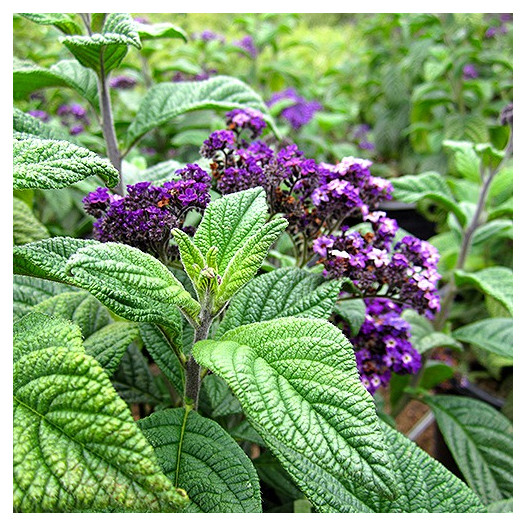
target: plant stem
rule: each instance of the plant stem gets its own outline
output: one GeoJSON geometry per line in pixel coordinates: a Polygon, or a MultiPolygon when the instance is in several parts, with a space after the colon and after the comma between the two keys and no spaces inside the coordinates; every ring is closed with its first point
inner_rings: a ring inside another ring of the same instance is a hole
{"type": "MultiPolygon", "coordinates": [[[[186,363],[185,403],[192,405],[194,410],[197,410],[198,405],[199,393],[202,380],[200,366],[191,354],[186,363]]],[[[204,307],[200,316],[200,324],[195,328],[194,343],[207,339],[212,321],[212,318],[208,309],[204,307]]]]}
{"type": "Polygon", "coordinates": [[[100,73],[98,82],[100,106],[102,115],[102,129],[104,138],[106,143],[107,153],[110,161],[120,174],[119,182],[113,190],[120,195],[124,195],[124,191],[121,170],[122,157],[119,149],[114,125],[110,94],[107,80],[107,76],[104,70],[104,65],[102,55],[100,61],[100,73]]]}

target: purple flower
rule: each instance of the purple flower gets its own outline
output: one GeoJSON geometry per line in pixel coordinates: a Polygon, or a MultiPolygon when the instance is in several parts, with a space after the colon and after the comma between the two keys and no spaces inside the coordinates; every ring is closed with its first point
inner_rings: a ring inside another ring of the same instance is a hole
{"type": "Polygon", "coordinates": [[[78,135],[84,131],[84,126],[81,124],[75,124],[77,125],[73,125],[69,130],[70,135],[74,136],[78,135]]]}
{"type": "Polygon", "coordinates": [[[150,22],[147,18],[143,17],[136,17],[135,16],[134,21],[141,24],[150,24],[150,22]]]}
{"type": "Polygon", "coordinates": [[[490,27],[486,30],[485,34],[485,38],[489,39],[495,37],[498,32],[499,32],[499,28],[495,27],[490,27]]]}
{"type": "Polygon", "coordinates": [[[463,68],[463,77],[465,80],[478,78],[479,74],[477,69],[476,68],[473,64],[466,64],[463,68]]]}
{"type": "Polygon", "coordinates": [[[254,58],[258,55],[258,51],[254,43],[253,38],[249,35],[247,35],[240,40],[233,43],[233,45],[242,49],[249,53],[252,58],[254,58]]]}
{"type": "Polygon", "coordinates": [[[114,89],[131,89],[137,84],[137,80],[135,78],[124,75],[120,75],[110,79],[109,86],[114,89]]]}
{"type": "Polygon", "coordinates": [[[260,136],[263,130],[266,126],[266,123],[261,112],[250,108],[243,109],[235,109],[226,113],[226,123],[229,129],[239,132],[244,129],[251,131],[251,139],[255,139],[256,137],[260,136]]]}
{"type": "Polygon", "coordinates": [[[199,39],[205,42],[208,42],[216,40],[222,43],[226,42],[225,41],[225,37],[210,30],[204,30],[199,34],[193,35],[194,38],[199,39]]]}
{"type": "Polygon", "coordinates": [[[201,155],[206,158],[213,158],[219,152],[233,149],[236,143],[236,137],[233,131],[229,130],[219,130],[213,132],[204,142],[201,148],[201,155]]]}
{"type": "Polygon", "coordinates": [[[34,117],[42,121],[43,122],[47,122],[51,119],[48,113],[42,110],[34,109],[36,110],[30,110],[28,113],[34,117]]]}
{"type": "Polygon", "coordinates": [[[308,101],[302,97],[292,88],[288,88],[280,92],[274,93],[268,103],[268,106],[271,107],[279,101],[287,99],[291,99],[291,105],[286,107],[281,111],[280,115],[289,122],[292,127],[297,130],[311,121],[316,111],[323,109],[320,103],[316,101],[308,101]]]}

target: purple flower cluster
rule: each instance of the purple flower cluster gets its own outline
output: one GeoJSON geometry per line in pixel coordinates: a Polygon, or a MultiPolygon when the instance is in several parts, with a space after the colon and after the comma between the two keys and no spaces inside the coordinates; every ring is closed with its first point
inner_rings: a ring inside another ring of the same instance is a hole
{"type": "Polygon", "coordinates": [[[208,80],[212,75],[217,74],[217,69],[209,68],[205,68],[201,73],[193,74],[186,73],[179,71],[174,74],[171,78],[172,83],[173,82],[199,81],[208,80]]]}
{"type": "Polygon", "coordinates": [[[124,196],[110,194],[107,188],[100,187],[86,196],[83,200],[85,211],[97,219],[94,223],[95,238],[103,242],[113,241],[128,244],[150,253],[164,261],[171,259],[174,255],[168,243],[172,229],[183,225],[187,212],[193,209],[203,212],[210,200],[210,176],[196,164],[190,164],[174,173],[180,179],[167,182],[158,187],[149,182],[143,182],[127,186],[128,194],[124,196]]]}
{"type": "Polygon", "coordinates": [[[486,30],[485,35],[485,39],[490,39],[495,37],[499,34],[504,34],[508,33],[508,29],[507,24],[513,24],[513,14],[509,13],[502,13],[499,17],[499,22],[498,20],[499,25],[491,26],[486,30]]]}
{"type": "Polygon", "coordinates": [[[73,104],[69,105],[61,105],[57,110],[57,114],[60,118],[61,124],[69,129],[70,135],[77,135],[83,132],[88,125],[89,127],[90,121],[87,115],[87,110],[79,104],[73,104]]]}
{"type": "Polygon", "coordinates": [[[377,211],[369,214],[364,218],[371,224],[372,231],[365,233],[343,227],[341,235],[322,236],[315,240],[313,247],[314,252],[321,256],[321,262],[325,267],[324,274],[333,278],[348,277],[363,296],[386,297],[431,318],[439,311],[440,307],[437,284],[441,276],[436,272],[439,255],[437,249],[427,242],[411,236],[404,236],[398,243],[392,244],[398,229],[396,221],[387,217],[384,212],[377,211]]]}
{"type": "Polygon", "coordinates": [[[137,83],[136,79],[132,77],[124,75],[120,75],[110,79],[109,86],[114,89],[130,89],[134,87],[137,83]]]}
{"type": "Polygon", "coordinates": [[[355,129],[353,134],[353,138],[357,143],[359,148],[363,150],[371,151],[375,151],[375,144],[371,141],[369,137],[371,130],[370,126],[366,124],[359,124],[355,129]]]}
{"type": "Polygon", "coordinates": [[[316,111],[323,109],[320,103],[316,101],[308,101],[297,93],[294,88],[288,88],[280,92],[274,93],[268,102],[268,106],[271,107],[280,101],[290,99],[291,104],[283,109],[279,115],[289,122],[293,129],[297,130],[311,121],[316,111]]]}
{"type": "MultiPolygon", "coordinates": [[[[362,382],[372,395],[381,386],[387,386],[391,377],[392,372],[399,374],[414,374],[421,368],[421,357],[410,342],[410,325],[400,317],[402,307],[387,299],[380,298],[366,301],[366,316],[358,334],[350,339],[353,344],[357,364],[362,382]]],[[[343,331],[348,333],[348,328],[344,324],[343,331]]]]}
{"type": "Polygon", "coordinates": [[[229,129],[233,130],[239,133],[243,130],[249,130],[251,133],[250,139],[254,139],[260,136],[266,126],[266,123],[262,115],[259,111],[248,108],[244,109],[235,109],[226,113],[226,123],[229,129]]]}
{"type": "Polygon", "coordinates": [[[477,69],[474,64],[468,63],[470,64],[466,64],[463,68],[463,78],[464,80],[475,79],[479,77],[479,74],[477,69]]]}
{"type": "Polygon", "coordinates": [[[247,35],[238,41],[233,42],[233,45],[244,50],[254,59],[259,53],[259,52],[255,45],[254,40],[251,35],[247,35]]]}
{"type": "Polygon", "coordinates": [[[215,31],[208,30],[204,30],[200,33],[196,33],[191,36],[195,40],[200,40],[204,42],[217,41],[222,42],[220,43],[225,43],[225,38],[224,36],[214,32],[215,31]]]}
{"type": "Polygon", "coordinates": [[[43,122],[49,122],[50,118],[49,114],[46,111],[42,110],[36,109],[34,110],[30,110],[28,113],[34,117],[42,121],[43,122]]]}

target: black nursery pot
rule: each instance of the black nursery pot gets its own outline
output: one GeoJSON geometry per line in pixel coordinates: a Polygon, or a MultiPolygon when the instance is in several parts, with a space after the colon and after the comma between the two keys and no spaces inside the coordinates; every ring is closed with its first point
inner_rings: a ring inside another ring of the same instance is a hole
{"type": "Polygon", "coordinates": [[[416,237],[420,239],[426,240],[435,235],[436,235],[436,224],[428,220],[420,214],[418,212],[415,204],[408,203],[404,203],[397,201],[386,201],[379,204],[379,210],[385,211],[388,217],[396,220],[399,227],[405,230],[416,237]]]}

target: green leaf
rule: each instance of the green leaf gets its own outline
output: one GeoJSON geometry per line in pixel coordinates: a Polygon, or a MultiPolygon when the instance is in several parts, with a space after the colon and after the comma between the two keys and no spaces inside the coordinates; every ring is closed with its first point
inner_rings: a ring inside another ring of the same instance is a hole
{"type": "Polygon", "coordinates": [[[502,357],[509,358],[513,358],[513,318],[487,318],[462,327],[453,332],[453,336],[460,341],[471,344],[482,349],[502,357]]]}
{"type": "Polygon", "coordinates": [[[27,134],[35,136],[39,138],[65,140],[68,136],[63,130],[54,128],[34,117],[16,108],[13,108],[13,131],[22,134],[27,134]]]}
{"type": "Polygon", "coordinates": [[[185,488],[193,504],[197,506],[199,512],[210,513],[256,513],[262,511],[258,477],[253,465],[243,451],[221,426],[213,421],[201,416],[194,411],[185,412],[182,408],[161,411],[139,421],[140,428],[153,446],[159,463],[167,477],[177,486],[185,488]]]}
{"type": "Polygon", "coordinates": [[[75,290],[67,285],[32,277],[15,275],[13,277],[13,314],[15,322],[19,318],[31,311],[34,306],[61,293],[75,290]]]}
{"type": "Polygon", "coordinates": [[[253,278],[261,266],[271,247],[286,228],[288,224],[287,219],[282,218],[271,221],[265,225],[255,234],[246,240],[245,244],[237,251],[229,263],[225,270],[214,301],[215,312],[218,312],[228,300],[234,296],[241,288],[253,278]]]}
{"type": "Polygon", "coordinates": [[[130,147],[149,131],[165,124],[179,115],[196,110],[211,109],[223,111],[239,108],[249,107],[261,111],[274,130],[273,120],[267,113],[267,108],[261,97],[246,84],[236,78],[225,76],[216,76],[208,80],[196,82],[160,83],[151,88],[144,98],[134,120],[129,127],[125,144],[130,147]]]}
{"type": "Polygon", "coordinates": [[[147,24],[137,23],[137,30],[141,41],[145,41],[154,39],[171,38],[181,39],[186,42],[188,40],[186,32],[181,28],[169,23],[165,23],[147,24]]]}
{"type": "Polygon", "coordinates": [[[84,338],[88,337],[108,324],[111,318],[107,309],[89,293],[84,291],[65,292],[54,297],[47,299],[35,306],[34,311],[71,321],[80,328],[84,338]]]}
{"type": "Polygon", "coordinates": [[[208,374],[204,379],[202,383],[201,398],[200,407],[205,410],[210,417],[215,418],[235,414],[243,413],[240,403],[234,395],[226,382],[220,376],[208,374]]]}
{"type": "Polygon", "coordinates": [[[420,315],[414,311],[410,310],[405,310],[401,317],[410,324],[411,328],[410,332],[411,336],[410,340],[415,349],[421,354],[439,347],[445,347],[459,351],[463,350],[462,345],[452,336],[439,331],[435,331],[431,322],[425,317],[420,315]]]}
{"type": "Polygon", "coordinates": [[[119,316],[132,321],[143,321],[163,324],[177,329],[180,324],[180,309],[189,317],[196,320],[200,310],[200,306],[166,267],[152,256],[143,252],[136,248],[116,243],[106,243],[84,247],[69,258],[65,272],[71,276],[74,284],[88,290],[105,305],[119,316]]]}
{"type": "Polygon", "coordinates": [[[265,447],[267,446],[261,437],[254,429],[247,420],[242,420],[241,422],[229,430],[229,433],[238,441],[247,441],[265,447]]]}
{"type": "Polygon", "coordinates": [[[216,333],[216,338],[220,336],[229,330],[242,325],[284,317],[294,316],[298,317],[327,319],[330,315],[340,289],[339,281],[325,279],[320,275],[314,274],[298,268],[283,268],[261,275],[248,282],[245,286],[232,300],[216,333]]]}
{"type": "Polygon", "coordinates": [[[80,26],[74,18],[73,14],[65,13],[20,13],[20,15],[35,23],[42,25],[52,25],[56,27],[65,34],[73,35],[81,32],[82,31],[80,26]]]}
{"type": "Polygon", "coordinates": [[[195,360],[225,379],[238,398],[250,422],[307,497],[322,511],[352,511],[352,495],[348,493],[349,484],[355,483],[392,499],[395,486],[389,467],[389,463],[379,429],[373,401],[359,380],[351,345],[341,332],[329,323],[321,320],[296,318],[283,318],[276,320],[246,325],[229,331],[218,341],[198,341],[193,350],[195,360]]]}
{"type": "Polygon", "coordinates": [[[24,100],[32,93],[38,90],[48,88],[59,88],[64,87],[73,89],[80,95],[90,103],[93,108],[99,109],[99,100],[96,74],[91,70],[82,66],[75,60],[62,60],[48,69],[28,62],[15,62],[13,72],[13,96],[15,99],[24,100]]]}
{"type": "Polygon", "coordinates": [[[510,268],[499,266],[494,266],[477,271],[479,272],[470,273],[460,270],[455,271],[455,281],[458,286],[470,286],[478,289],[485,294],[493,298],[499,302],[513,315],[513,272],[510,268]]]}
{"type": "Polygon", "coordinates": [[[48,189],[67,187],[90,176],[99,176],[106,182],[109,187],[114,187],[118,181],[119,173],[107,159],[103,159],[93,152],[85,148],[77,146],[67,141],[33,138],[14,138],[13,143],[13,189],[34,188],[48,189]]]}
{"type": "MultiPolygon", "coordinates": [[[[171,344],[163,333],[160,328],[153,324],[145,323],[140,323],[140,334],[147,351],[163,373],[171,383],[179,395],[183,396],[185,379],[184,372],[180,363],[171,344]]],[[[182,352],[181,328],[180,326],[177,333],[179,337],[173,343],[182,352]]]]}
{"type": "Polygon", "coordinates": [[[50,235],[46,228],[33,214],[32,210],[25,202],[13,196],[13,243],[16,245],[22,245],[34,241],[36,241],[50,237],[50,235]]]}
{"type": "Polygon", "coordinates": [[[496,219],[478,227],[475,231],[472,240],[472,245],[477,246],[486,243],[491,240],[492,241],[496,239],[503,238],[513,239],[513,222],[508,219],[496,219]]]}
{"type": "Polygon", "coordinates": [[[356,336],[359,332],[362,325],[365,319],[365,303],[360,297],[355,299],[346,299],[336,304],[333,310],[335,314],[341,317],[349,327],[352,336],[356,336]]]}
{"type": "Polygon", "coordinates": [[[96,33],[89,36],[79,35],[62,37],[61,41],[82,65],[94,70],[99,74],[107,75],[112,70],[119,66],[130,46],[140,49],[141,43],[137,29],[137,25],[129,14],[123,13],[108,13],[101,34],[96,33]]]}
{"type": "Polygon", "coordinates": [[[211,247],[215,246],[218,250],[217,257],[217,270],[221,276],[238,250],[242,248],[246,241],[260,230],[266,222],[267,210],[266,195],[263,188],[258,187],[244,191],[230,194],[211,202],[206,209],[200,224],[193,238],[194,243],[203,255],[207,254],[211,247]]]}
{"type": "Polygon", "coordinates": [[[465,225],[466,220],[465,215],[456,202],[444,178],[439,174],[435,172],[428,172],[418,175],[408,175],[392,179],[392,183],[394,190],[393,197],[403,202],[410,203],[418,202],[424,199],[430,199],[441,205],[446,209],[454,213],[461,225],[465,225]]]}
{"type": "Polygon", "coordinates": [[[204,256],[194,243],[191,237],[183,231],[176,228],[172,232],[176,246],[178,246],[180,258],[186,273],[191,281],[196,293],[200,293],[197,286],[201,270],[205,268],[206,264],[204,256]]]}
{"type": "Polygon", "coordinates": [[[131,344],[125,351],[112,378],[112,383],[119,394],[128,404],[150,404],[154,406],[160,405],[164,405],[166,401],[158,386],[147,361],[135,344],[131,344]]]}
{"type": "Polygon", "coordinates": [[[86,353],[94,357],[97,361],[105,370],[108,375],[112,375],[117,368],[128,346],[139,337],[139,329],[137,324],[128,322],[117,322],[108,324],[96,332],[93,333],[85,340],[84,345],[86,353]]]}
{"type": "Polygon", "coordinates": [[[15,324],[13,356],[14,362],[13,388],[14,400],[14,509],[20,512],[66,512],[87,510],[102,511],[114,507],[136,512],[175,511],[183,506],[186,499],[178,493],[153,460],[154,452],[137,427],[127,407],[114,390],[106,374],[93,358],[84,353],[80,330],[71,323],[33,312],[15,324]]]}
{"type": "Polygon", "coordinates": [[[508,498],[510,499],[506,499],[491,503],[487,507],[488,513],[513,513],[513,498],[508,498]]]}
{"type": "Polygon", "coordinates": [[[13,273],[56,281],[72,285],[74,285],[73,279],[64,271],[68,260],[76,251],[84,247],[98,245],[100,242],[93,240],[87,240],[65,237],[56,237],[19,246],[13,248],[13,273]]]}
{"type": "Polygon", "coordinates": [[[454,155],[454,160],[455,168],[461,176],[468,180],[476,182],[481,182],[481,161],[475,150],[473,143],[465,141],[456,141],[446,140],[443,144],[445,147],[451,149],[454,155]]]}
{"type": "Polygon", "coordinates": [[[425,399],[433,411],[440,430],[456,462],[469,485],[480,497],[482,501],[486,504],[512,496],[513,480],[512,438],[510,421],[499,412],[489,405],[480,401],[466,397],[447,395],[436,395],[425,399]]]}

